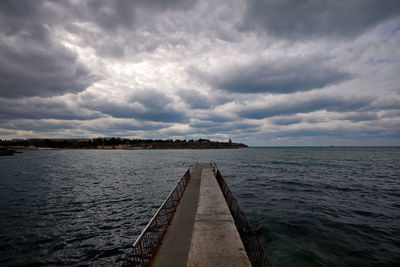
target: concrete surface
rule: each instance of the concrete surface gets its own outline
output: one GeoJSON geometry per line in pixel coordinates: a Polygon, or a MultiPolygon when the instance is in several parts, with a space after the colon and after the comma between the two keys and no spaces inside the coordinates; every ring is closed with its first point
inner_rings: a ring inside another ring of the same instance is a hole
{"type": "Polygon", "coordinates": [[[202,169],[200,164],[196,164],[193,170],[192,176],[182,197],[171,222],[166,234],[163,239],[152,265],[158,267],[165,267],[186,267],[193,229],[195,217],[197,209],[199,195],[200,181],[202,169]]]}
{"type": "Polygon", "coordinates": [[[238,267],[251,266],[230,212],[211,167],[209,163],[197,163],[193,170],[192,176],[177,208],[170,225],[153,262],[152,266],[175,267],[211,267],[215,266],[232,267],[238,267]]]}
{"type": "Polygon", "coordinates": [[[191,267],[220,266],[242,267],[251,265],[246,253],[230,212],[210,165],[203,165],[201,176],[200,191],[197,211],[194,225],[187,266],[191,267]]]}

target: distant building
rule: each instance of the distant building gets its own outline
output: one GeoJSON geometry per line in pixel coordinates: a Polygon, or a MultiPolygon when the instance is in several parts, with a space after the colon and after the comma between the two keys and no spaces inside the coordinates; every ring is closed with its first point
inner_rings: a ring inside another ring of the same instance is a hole
{"type": "Polygon", "coordinates": [[[97,149],[128,149],[129,147],[129,145],[125,144],[122,144],[118,145],[99,145],[98,144],[97,149]]]}

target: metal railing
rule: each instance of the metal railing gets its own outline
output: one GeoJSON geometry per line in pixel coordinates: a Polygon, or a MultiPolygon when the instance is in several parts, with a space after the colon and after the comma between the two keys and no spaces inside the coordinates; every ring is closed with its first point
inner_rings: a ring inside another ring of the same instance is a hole
{"type": "Polygon", "coordinates": [[[132,250],[123,263],[122,266],[139,266],[144,267],[150,265],[151,261],[155,254],[165,233],[174,213],[178,203],[188,183],[191,176],[191,168],[189,168],[173,190],[168,196],[156,213],[139,236],[133,246],[132,250]]]}
{"type": "Polygon", "coordinates": [[[229,208],[242,241],[252,266],[255,267],[273,267],[273,264],[270,258],[266,252],[263,246],[261,241],[251,226],[244,212],[240,208],[236,199],[233,195],[231,191],[219,171],[215,163],[211,163],[214,172],[217,180],[219,184],[229,208]]]}

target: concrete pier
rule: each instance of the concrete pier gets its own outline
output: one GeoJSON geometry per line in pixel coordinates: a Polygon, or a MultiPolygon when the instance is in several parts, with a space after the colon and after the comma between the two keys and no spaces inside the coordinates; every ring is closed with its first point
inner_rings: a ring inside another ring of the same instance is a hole
{"type": "Polygon", "coordinates": [[[216,180],[210,164],[206,163],[199,163],[195,165],[190,181],[172,220],[167,232],[155,257],[152,266],[172,266],[176,267],[213,266],[251,266],[243,245],[224,197],[216,180]]]}
{"type": "Polygon", "coordinates": [[[177,208],[173,218],[154,260],[152,266],[162,267],[167,266],[187,266],[187,263],[193,229],[197,208],[199,196],[200,183],[202,168],[200,164],[196,164],[193,170],[191,178],[177,208]]]}

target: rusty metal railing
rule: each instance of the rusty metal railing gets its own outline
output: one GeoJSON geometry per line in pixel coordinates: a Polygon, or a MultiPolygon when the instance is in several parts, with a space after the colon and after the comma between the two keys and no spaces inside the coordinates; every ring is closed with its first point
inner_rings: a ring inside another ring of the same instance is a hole
{"type": "Polygon", "coordinates": [[[273,264],[270,258],[266,252],[263,246],[261,241],[250,224],[244,212],[240,209],[239,205],[218,169],[215,163],[211,163],[214,172],[217,180],[219,184],[229,208],[242,241],[252,266],[255,267],[273,267],[273,264]]]}
{"type": "Polygon", "coordinates": [[[132,266],[138,266],[142,267],[149,266],[157,250],[171,220],[180,199],[188,183],[191,176],[191,168],[189,168],[173,190],[168,196],[156,213],[139,236],[134,244],[131,252],[122,264],[123,267],[132,266]]]}

